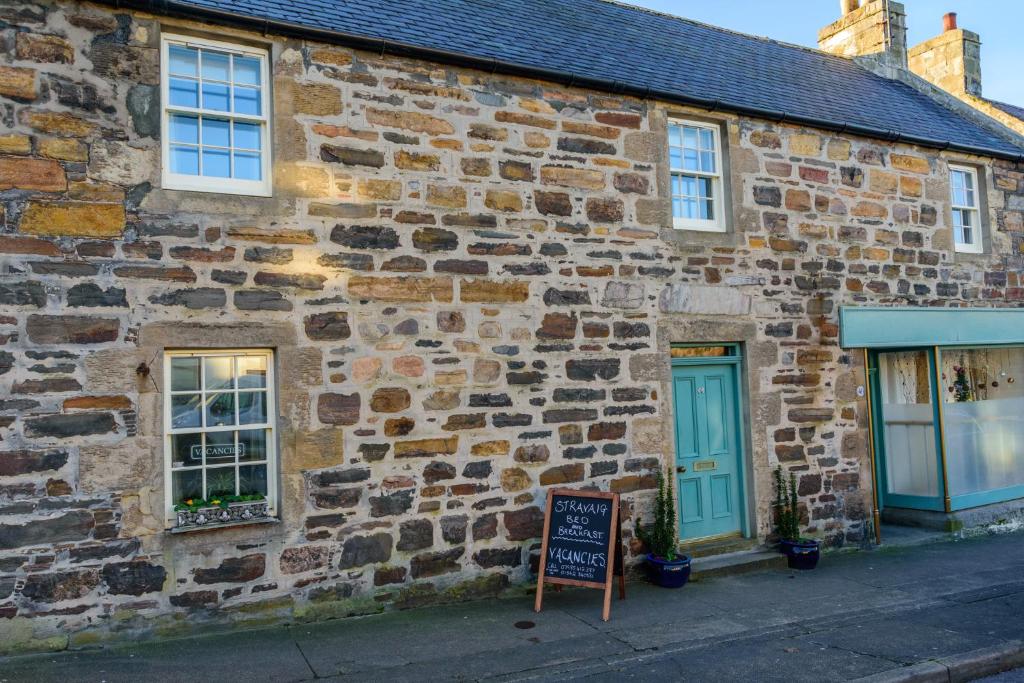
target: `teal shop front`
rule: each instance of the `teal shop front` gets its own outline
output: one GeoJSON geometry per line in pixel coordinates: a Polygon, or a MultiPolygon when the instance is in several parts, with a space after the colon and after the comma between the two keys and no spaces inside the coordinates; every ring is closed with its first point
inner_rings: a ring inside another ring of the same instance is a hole
{"type": "Polygon", "coordinates": [[[844,307],[840,310],[841,345],[846,349],[865,349],[875,464],[876,509],[896,508],[950,513],[991,504],[1024,499],[1024,309],[932,309],[844,307]]]}
{"type": "Polygon", "coordinates": [[[742,360],[737,346],[673,347],[672,369],[676,456],[674,464],[680,536],[684,542],[718,539],[742,535],[744,530],[743,467],[743,428],[739,379],[742,360]]]}

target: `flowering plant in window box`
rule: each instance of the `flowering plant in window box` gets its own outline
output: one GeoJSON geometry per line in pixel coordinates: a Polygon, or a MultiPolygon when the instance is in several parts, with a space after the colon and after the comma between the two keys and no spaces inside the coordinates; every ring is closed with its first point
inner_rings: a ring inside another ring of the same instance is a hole
{"type": "Polygon", "coordinates": [[[261,494],[247,494],[215,497],[208,500],[193,498],[186,499],[174,506],[176,517],[175,528],[201,527],[252,521],[269,518],[268,503],[265,496],[261,494]]]}

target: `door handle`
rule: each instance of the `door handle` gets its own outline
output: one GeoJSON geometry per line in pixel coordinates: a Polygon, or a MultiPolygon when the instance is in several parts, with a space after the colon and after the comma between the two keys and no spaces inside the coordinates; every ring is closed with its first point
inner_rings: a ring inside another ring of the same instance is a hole
{"type": "Polygon", "coordinates": [[[679,473],[685,473],[688,469],[684,466],[677,466],[676,468],[676,472],[679,473]]]}

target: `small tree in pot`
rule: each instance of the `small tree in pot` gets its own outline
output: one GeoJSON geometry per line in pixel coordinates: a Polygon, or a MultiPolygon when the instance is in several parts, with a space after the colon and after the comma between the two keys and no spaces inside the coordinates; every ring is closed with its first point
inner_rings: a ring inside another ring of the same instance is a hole
{"type": "Polygon", "coordinates": [[[780,464],[774,472],[776,495],[775,504],[778,534],[780,539],[780,549],[787,557],[788,567],[795,569],[813,569],[817,565],[820,555],[820,545],[817,540],[800,538],[800,516],[795,475],[791,471],[786,481],[780,464]]]}
{"type": "Polygon", "coordinates": [[[649,579],[658,586],[676,588],[685,585],[690,575],[690,558],[677,552],[676,519],[672,487],[668,484],[664,475],[659,471],[657,477],[657,493],[654,515],[654,522],[645,530],[639,517],[636,524],[636,534],[647,548],[646,563],[649,579]]]}

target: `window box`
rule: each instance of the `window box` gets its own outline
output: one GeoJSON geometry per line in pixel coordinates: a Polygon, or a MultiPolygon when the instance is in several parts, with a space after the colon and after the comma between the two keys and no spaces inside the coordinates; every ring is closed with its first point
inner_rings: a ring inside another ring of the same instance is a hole
{"type": "Polygon", "coordinates": [[[268,501],[264,500],[231,502],[226,505],[210,505],[192,508],[177,506],[176,512],[175,531],[191,529],[206,528],[239,524],[271,519],[268,501]]]}

